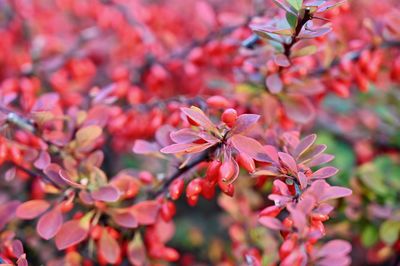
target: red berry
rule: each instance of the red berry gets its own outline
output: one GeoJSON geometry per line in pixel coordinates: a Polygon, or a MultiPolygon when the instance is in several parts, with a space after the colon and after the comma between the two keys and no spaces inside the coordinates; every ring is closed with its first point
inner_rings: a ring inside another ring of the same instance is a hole
{"type": "Polygon", "coordinates": [[[176,200],[179,198],[182,193],[184,189],[184,180],[181,178],[173,181],[169,187],[169,192],[171,199],[176,200]]]}
{"type": "Polygon", "coordinates": [[[221,117],[221,120],[228,126],[232,128],[233,127],[235,123],[237,118],[237,113],[235,109],[229,108],[224,111],[221,117]]]}

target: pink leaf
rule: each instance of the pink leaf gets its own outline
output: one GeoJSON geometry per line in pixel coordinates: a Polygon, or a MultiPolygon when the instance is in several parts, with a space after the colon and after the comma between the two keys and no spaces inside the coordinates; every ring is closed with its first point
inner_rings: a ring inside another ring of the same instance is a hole
{"type": "Polygon", "coordinates": [[[72,220],[63,224],[56,236],[55,241],[56,245],[59,250],[63,250],[67,248],[75,245],[83,241],[87,238],[88,234],[88,229],[83,227],[80,222],[79,220],[72,220]]]}
{"type": "Polygon", "coordinates": [[[296,147],[293,153],[293,157],[296,158],[297,158],[314,144],[315,140],[316,140],[317,136],[316,134],[312,134],[302,139],[298,145],[296,147]]]}
{"type": "Polygon", "coordinates": [[[117,241],[109,234],[107,230],[102,230],[101,239],[100,237],[99,246],[99,251],[102,256],[107,262],[111,264],[115,264],[118,260],[121,254],[121,250],[119,245],[117,241]]]}
{"type": "Polygon", "coordinates": [[[278,65],[282,67],[286,67],[290,66],[290,62],[288,58],[283,54],[276,54],[274,58],[274,62],[278,65]]]}
{"type": "Polygon", "coordinates": [[[331,161],[334,159],[334,156],[329,154],[322,154],[318,156],[317,156],[310,160],[306,163],[308,167],[313,167],[330,162],[331,161]]]}
{"type": "Polygon", "coordinates": [[[24,250],[22,242],[19,240],[13,240],[12,243],[12,252],[14,256],[18,258],[19,257],[24,254],[24,250]]]}
{"type": "Polygon", "coordinates": [[[332,240],[328,242],[317,252],[317,257],[333,257],[342,256],[347,254],[350,253],[351,249],[352,249],[350,244],[346,241],[342,240],[332,240]]]}
{"type": "Polygon", "coordinates": [[[173,132],[171,132],[170,137],[174,142],[179,143],[192,143],[195,141],[200,139],[198,132],[192,130],[187,128],[186,128],[173,132]]]}
{"type": "Polygon", "coordinates": [[[136,140],[133,147],[132,151],[137,154],[144,154],[155,153],[159,151],[159,145],[155,143],[153,143],[143,140],[136,140]]]}
{"type": "Polygon", "coordinates": [[[191,143],[189,144],[173,144],[163,148],[160,151],[163,153],[168,153],[166,154],[173,153],[197,153],[205,150],[214,145],[209,143],[199,144],[191,143]]]}
{"type": "Polygon", "coordinates": [[[115,202],[119,199],[120,195],[119,190],[116,188],[110,185],[105,185],[107,186],[100,187],[100,188],[96,190],[91,192],[91,195],[95,200],[107,202],[115,202]]]}
{"type": "Polygon", "coordinates": [[[288,209],[290,213],[295,227],[301,232],[303,231],[307,224],[307,222],[305,214],[301,211],[288,205],[288,209]]]}
{"type": "Polygon", "coordinates": [[[153,200],[151,201],[145,201],[138,203],[132,207],[131,211],[137,219],[140,225],[147,225],[154,224],[158,215],[160,207],[160,205],[157,201],[153,200]]]}
{"type": "Polygon", "coordinates": [[[138,221],[134,215],[128,210],[123,211],[121,210],[117,210],[112,216],[113,220],[120,226],[127,228],[134,228],[138,227],[138,221]]]}
{"type": "Polygon", "coordinates": [[[304,173],[302,172],[298,172],[298,179],[300,184],[300,188],[303,189],[307,187],[308,180],[304,173]]]}
{"type": "Polygon", "coordinates": [[[76,188],[83,189],[86,187],[72,180],[68,173],[63,169],[60,169],[58,173],[60,178],[66,183],[71,186],[76,188]]]}
{"type": "Polygon", "coordinates": [[[259,115],[251,114],[243,114],[239,116],[238,117],[235,124],[235,125],[230,132],[230,134],[234,135],[235,134],[242,134],[246,133],[246,131],[250,129],[256,124],[260,117],[259,115]]]}
{"type": "Polygon", "coordinates": [[[63,218],[59,208],[54,208],[54,209],[48,212],[42,216],[41,217],[38,222],[36,229],[39,235],[43,238],[47,240],[51,239],[52,238],[57,234],[61,227],[62,226],[63,218]]]}
{"type": "Polygon", "coordinates": [[[297,164],[293,157],[290,155],[286,153],[282,152],[278,152],[278,154],[279,158],[284,166],[293,173],[297,173],[297,164]]]}
{"type": "Polygon", "coordinates": [[[312,179],[323,179],[328,178],[337,174],[338,170],[337,168],[331,166],[327,166],[320,169],[313,173],[311,176],[312,179]]]}
{"type": "Polygon", "coordinates": [[[267,216],[263,216],[258,219],[259,223],[268,228],[275,230],[286,230],[286,229],[282,223],[281,221],[276,218],[267,216]]]}
{"type": "Polygon", "coordinates": [[[352,190],[349,189],[344,187],[335,186],[331,186],[325,190],[323,194],[320,198],[319,200],[322,201],[324,201],[348,196],[352,194],[352,190]]]}
{"type": "Polygon", "coordinates": [[[147,257],[145,248],[142,240],[140,234],[136,233],[134,239],[130,242],[129,242],[127,250],[127,254],[129,261],[132,265],[137,266],[147,265],[147,257]]]}
{"type": "Polygon", "coordinates": [[[16,216],[21,219],[33,219],[37,217],[47,210],[50,206],[50,205],[47,201],[43,200],[32,200],[23,203],[19,205],[16,211],[16,216]]]}
{"type": "Polygon", "coordinates": [[[311,103],[309,99],[301,95],[287,95],[286,97],[282,99],[282,102],[286,112],[287,116],[294,121],[303,124],[307,123],[311,121],[315,118],[315,109],[313,105],[311,103]]]}
{"type": "Polygon", "coordinates": [[[257,141],[255,139],[241,135],[237,134],[235,134],[229,139],[233,146],[240,152],[245,154],[258,161],[267,162],[272,162],[271,160],[266,153],[263,146],[257,141]]]}
{"type": "Polygon", "coordinates": [[[304,163],[310,162],[310,161],[318,156],[322,155],[322,153],[326,150],[327,146],[323,144],[319,145],[315,145],[310,148],[305,152],[298,158],[298,162],[301,163],[306,164],[304,163]]]}
{"type": "Polygon", "coordinates": [[[216,127],[210,119],[206,116],[202,110],[194,106],[191,106],[191,108],[181,108],[182,112],[206,130],[214,132],[218,132],[217,128],[216,127]]]}
{"type": "Polygon", "coordinates": [[[283,84],[279,74],[275,73],[268,76],[267,75],[266,81],[266,85],[269,91],[273,94],[277,94],[281,92],[283,88],[283,84]]]}

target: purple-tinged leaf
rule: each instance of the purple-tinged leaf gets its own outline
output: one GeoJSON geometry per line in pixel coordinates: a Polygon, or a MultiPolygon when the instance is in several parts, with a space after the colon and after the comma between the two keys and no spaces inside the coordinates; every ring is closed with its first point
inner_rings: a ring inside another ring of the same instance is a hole
{"type": "Polygon", "coordinates": [[[247,155],[255,160],[263,162],[272,162],[272,161],[268,156],[265,151],[264,147],[257,141],[255,139],[238,134],[236,134],[229,138],[229,139],[232,144],[238,151],[247,155]]]}
{"type": "Polygon", "coordinates": [[[335,266],[350,266],[351,264],[351,259],[347,256],[343,257],[331,257],[325,258],[316,262],[316,266],[332,266],[332,261],[336,262],[335,263],[335,266]]]}
{"type": "Polygon", "coordinates": [[[218,132],[217,128],[216,127],[212,121],[208,118],[200,108],[193,106],[189,107],[191,108],[181,108],[181,111],[187,116],[198,124],[206,130],[213,132],[218,132]]]}
{"type": "Polygon", "coordinates": [[[85,190],[81,190],[78,195],[79,195],[79,199],[85,204],[87,205],[91,205],[95,202],[90,193],[91,192],[89,192],[85,190]]]}
{"type": "Polygon", "coordinates": [[[85,188],[85,186],[78,183],[72,180],[68,173],[64,169],[60,169],[58,173],[62,180],[67,184],[71,186],[76,188],[83,189],[85,188]]]}
{"type": "Polygon", "coordinates": [[[294,121],[299,123],[304,124],[311,122],[315,117],[315,109],[309,99],[304,96],[300,95],[287,95],[286,97],[282,98],[282,103],[285,109],[287,116],[294,121]]]}
{"type": "Polygon", "coordinates": [[[274,61],[278,66],[285,67],[289,67],[291,64],[289,60],[286,55],[282,54],[278,54],[274,56],[274,61]]]}
{"type": "Polygon", "coordinates": [[[276,176],[280,175],[278,168],[272,165],[271,165],[258,170],[251,175],[256,176],[276,176]]]}
{"type": "Polygon", "coordinates": [[[299,144],[295,147],[293,154],[293,157],[297,159],[297,158],[310,148],[314,143],[316,140],[317,136],[316,134],[312,134],[302,139],[299,144]]]}
{"type": "Polygon", "coordinates": [[[320,154],[320,155],[315,157],[307,162],[306,164],[308,167],[312,167],[319,166],[319,165],[327,163],[331,161],[336,157],[330,154],[320,154]]]}
{"type": "Polygon", "coordinates": [[[316,213],[324,215],[328,215],[334,208],[334,207],[326,203],[321,203],[321,205],[320,203],[316,209],[315,208],[313,212],[316,213]]]}
{"type": "Polygon", "coordinates": [[[28,262],[26,258],[26,254],[22,254],[18,259],[17,262],[17,266],[29,266],[28,262]]]}
{"type": "Polygon", "coordinates": [[[44,169],[51,163],[51,159],[49,153],[45,151],[41,151],[38,158],[35,160],[34,165],[36,168],[40,169],[44,169]]]}
{"type": "Polygon", "coordinates": [[[115,264],[118,260],[121,254],[121,250],[119,245],[117,241],[109,234],[107,230],[102,230],[102,233],[99,242],[99,251],[102,256],[105,260],[107,262],[111,264],[115,264]]]}
{"type": "Polygon", "coordinates": [[[271,229],[274,230],[278,230],[287,231],[287,230],[279,219],[272,217],[267,216],[263,216],[258,219],[259,223],[266,227],[271,229]]]}
{"type": "Polygon", "coordinates": [[[326,2],[318,7],[317,11],[315,12],[318,13],[324,12],[326,11],[337,6],[342,4],[346,2],[346,0],[337,2],[333,1],[330,1],[326,2]]]}
{"type": "Polygon", "coordinates": [[[20,204],[20,202],[16,200],[8,202],[7,202],[0,204],[0,230],[2,230],[5,225],[11,220],[15,217],[16,210],[17,208],[20,204]]]}
{"type": "Polygon", "coordinates": [[[251,114],[243,114],[239,116],[238,117],[235,124],[235,125],[230,132],[230,134],[234,135],[235,134],[244,134],[256,124],[260,117],[259,115],[251,114]]]}
{"type": "Polygon", "coordinates": [[[277,147],[275,147],[271,145],[264,145],[264,149],[269,157],[276,163],[279,163],[279,159],[278,152],[276,148],[277,147]]]}
{"type": "Polygon", "coordinates": [[[119,199],[120,195],[120,193],[118,189],[110,185],[105,185],[107,186],[100,187],[100,188],[96,190],[91,192],[91,195],[94,200],[102,201],[107,202],[115,202],[119,199]]]}
{"type": "Polygon", "coordinates": [[[274,74],[268,75],[266,79],[266,85],[269,91],[273,94],[277,94],[281,92],[283,88],[283,84],[279,74],[275,73],[274,74]]]}
{"type": "Polygon", "coordinates": [[[40,218],[36,227],[36,229],[39,235],[44,239],[48,240],[52,238],[57,234],[61,227],[63,222],[63,218],[61,212],[58,207],[53,209],[46,213],[40,218]]]}
{"type": "Polygon", "coordinates": [[[155,134],[155,138],[158,144],[159,144],[162,146],[167,146],[173,143],[170,137],[170,135],[174,130],[175,132],[175,128],[170,125],[163,125],[157,130],[155,134]]]}
{"type": "Polygon", "coordinates": [[[143,140],[136,140],[133,147],[132,151],[137,154],[146,154],[155,153],[159,152],[159,146],[157,143],[153,143],[143,140]]]}
{"type": "Polygon", "coordinates": [[[89,233],[88,229],[81,225],[81,224],[80,220],[71,220],[69,221],[68,221],[62,225],[59,231],[56,235],[55,240],[56,245],[59,250],[63,250],[67,248],[75,245],[83,241],[88,237],[88,233],[89,233]]]}
{"type": "Polygon", "coordinates": [[[50,205],[47,201],[43,200],[30,200],[19,205],[16,211],[16,216],[21,219],[33,219],[37,217],[46,211],[50,206],[50,205]]]}
{"type": "Polygon", "coordinates": [[[320,199],[318,200],[323,201],[345,197],[349,196],[352,194],[352,190],[344,187],[334,186],[332,186],[324,190],[323,194],[320,198],[320,199]]]}
{"type": "Polygon", "coordinates": [[[273,182],[274,187],[276,187],[279,191],[281,195],[287,196],[291,195],[291,194],[288,187],[285,183],[278,179],[273,182]]]}
{"type": "Polygon", "coordinates": [[[310,39],[319,37],[324,35],[330,32],[333,29],[330,27],[320,27],[320,28],[309,30],[303,30],[299,35],[299,39],[310,39]]]}
{"type": "Polygon", "coordinates": [[[337,168],[330,166],[326,166],[328,167],[324,167],[318,170],[311,175],[311,179],[323,179],[328,178],[337,174],[338,170],[337,168]]]}
{"type": "Polygon", "coordinates": [[[310,148],[299,157],[298,162],[302,164],[306,164],[318,156],[319,156],[326,150],[327,146],[323,144],[319,145],[315,145],[310,148]]]}
{"type": "Polygon", "coordinates": [[[294,158],[290,155],[286,153],[282,152],[278,152],[278,155],[281,162],[285,167],[293,173],[297,173],[298,169],[297,164],[294,158]]]}
{"type": "Polygon", "coordinates": [[[294,10],[292,6],[288,4],[285,0],[273,0],[274,3],[281,8],[287,12],[293,14],[291,15],[297,16],[297,14],[296,10],[294,10]]]}

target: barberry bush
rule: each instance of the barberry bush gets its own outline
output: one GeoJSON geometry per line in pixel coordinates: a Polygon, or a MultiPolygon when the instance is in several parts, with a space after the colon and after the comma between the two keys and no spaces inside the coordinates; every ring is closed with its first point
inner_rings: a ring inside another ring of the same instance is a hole
{"type": "Polygon", "coordinates": [[[0,4],[0,223],[0,265],[85,265],[204,265],[293,266],[398,265],[400,261],[400,4],[397,0],[239,0],[235,1],[221,0],[45,0],[41,1],[3,0],[0,4]]]}

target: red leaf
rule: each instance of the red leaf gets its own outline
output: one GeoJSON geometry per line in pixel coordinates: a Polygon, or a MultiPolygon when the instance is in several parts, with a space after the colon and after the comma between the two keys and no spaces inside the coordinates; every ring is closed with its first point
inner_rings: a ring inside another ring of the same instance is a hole
{"type": "Polygon", "coordinates": [[[50,206],[50,205],[47,201],[43,200],[32,200],[23,203],[19,205],[16,211],[16,215],[18,218],[25,219],[33,219],[37,217],[47,210],[50,206]]]}
{"type": "Polygon", "coordinates": [[[24,250],[23,245],[21,241],[19,240],[13,240],[12,243],[12,251],[13,255],[17,258],[21,256],[22,254],[23,256],[24,250]]]}
{"type": "Polygon", "coordinates": [[[312,179],[323,179],[328,178],[337,174],[338,170],[337,168],[329,166],[328,166],[320,169],[313,173],[311,176],[312,179]]]}
{"type": "Polygon", "coordinates": [[[246,131],[250,129],[256,124],[260,117],[259,115],[251,114],[243,114],[239,116],[238,117],[235,124],[235,125],[230,132],[230,134],[234,135],[235,134],[242,134],[246,133],[246,131]]]}
{"type": "Polygon", "coordinates": [[[286,97],[282,98],[282,102],[286,112],[287,116],[294,121],[300,123],[304,124],[309,122],[314,119],[315,115],[315,110],[309,99],[301,95],[287,95],[286,97]]]}
{"type": "Polygon", "coordinates": [[[72,220],[65,223],[64,223],[57,234],[55,238],[55,242],[57,247],[59,250],[63,250],[67,248],[75,245],[85,240],[88,236],[88,228],[84,228],[81,224],[79,220],[72,220]]]}
{"type": "Polygon", "coordinates": [[[197,107],[193,106],[190,107],[192,108],[181,108],[182,112],[206,130],[214,132],[218,132],[217,128],[216,127],[210,119],[206,116],[202,110],[197,107]]]}
{"type": "Polygon", "coordinates": [[[38,222],[36,229],[39,235],[43,238],[47,240],[51,239],[52,238],[57,234],[61,227],[62,226],[63,218],[59,208],[54,208],[54,209],[48,212],[42,216],[41,217],[38,222]]]}
{"type": "Polygon", "coordinates": [[[266,85],[269,91],[273,94],[277,94],[281,92],[283,88],[283,84],[279,74],[275,73],[268,76],[267,75],[266,81],[266,85]]]}
{"type": "Polygon", "coordinates": [[[91,192],[91,194],[92,198],[99,201],[110,202],[115,202],[119,199],[120,195],[119,190],[114,187],[110,185],[105,185],[107,186],[100,187],[100,188],[96,190],[91,192]]]}
{"type": "Polygon", "coordinates": [[[235,134],[229,139],[233,146],[240,152],[245,154],[258,161],[267,162],[272,162],[272,161],[268,156],[265,151],[264,148],[259,142],[252,138],[237,134],[235,134]]]}
{"type": "Polygon", "coordinates": [[[111,264],[115,264],[117,262],[121,255],[121,250],[119,245],[117,241],[109,234],[107,230],[102,230],[101,239],[100,237],[99,246],[99,251],[102,256],[107,262],[111,264]]]}
{"type": "Polygon", "coordinates": [[[159,212],[160,206],[160,205],[157,201],[153,200],[151,201],[144,201],[137,204],[133,206],[131,210],[137,219],[140,225],[147,225],[154,224],[157,218],[159,212]]]}

